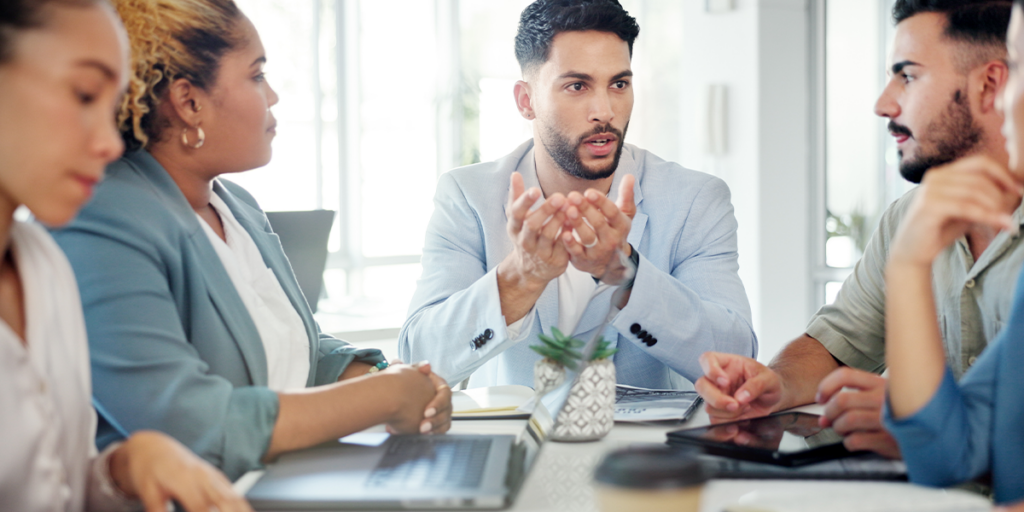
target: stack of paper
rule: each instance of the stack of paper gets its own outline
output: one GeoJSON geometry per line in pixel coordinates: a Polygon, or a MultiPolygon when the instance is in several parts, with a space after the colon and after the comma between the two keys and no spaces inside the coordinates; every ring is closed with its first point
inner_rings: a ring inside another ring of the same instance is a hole
{"type": "MultiPolygon", "coordinates": [[[[700,402],[699,395],[695,391],[655,390],[617,384],[616,390],[615,421],[630,422],[639,422],[673,420],[684,421],[696,409],[700,402]]],[[[454,392],[452,397],[453,411],[453,419],[512,419],[529,417],[531,399],[535,396],[532,388],[520,385],[504,385],[454,392]]]]}
{"type": "Polygon", "coordinates": [[[615,422],[640,422],[673,420],[684,421],[694,412],[701,402],[697,391],[660,390],[641,388],[619,384],[616,388],[615,422]]]}

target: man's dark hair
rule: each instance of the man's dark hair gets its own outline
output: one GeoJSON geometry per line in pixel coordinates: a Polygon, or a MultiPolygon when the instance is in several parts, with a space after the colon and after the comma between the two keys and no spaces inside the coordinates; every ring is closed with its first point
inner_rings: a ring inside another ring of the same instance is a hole
{"type": "Polygon", "coordinates": [[[0,0],[0,63],[4,62],[11,57],[14,36],[17,31],[41,27],[45,22],[43,10],[48,4],[63,4],[75,6],[88,6],[102,2],[103,0],[0,0]]]}
{"type": "Polygon", "coordinates": [[[593,30],[614,33],[628,44],[631,57],[634,42],[639,33],[639,27],[635,19],[628,14],[617,0],[538,0],[531,4],[522,12],[515,42],[515,54],[523,72],[548,60],[552,39],[561,32],[593,30]]]}
{"type": "Polygon", "coordinates": [[[1011,11],[1012,0],[896,0],[892,12],[895,25],[917,14],[928,12],[944,14],[947,19],[946,36],[952,40],[977,44],[1005,45],[1006,37],[1011,11]]]}

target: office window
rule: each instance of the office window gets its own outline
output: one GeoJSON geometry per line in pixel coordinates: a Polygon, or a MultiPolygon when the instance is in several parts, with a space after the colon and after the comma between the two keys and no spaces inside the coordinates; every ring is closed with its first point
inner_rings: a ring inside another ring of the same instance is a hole
{"type": "MultiPolygon", "coordinates": [[[[267,167],[230,177],[248,189],[266,210],[332,209],[338,212],[330,241],[324,296],[319,302],[318,319],[326,332],[393,330],[400,327],[420,273],[420,255],[437,177],[451,168],[500,158],[532,136],[531,126],[517,114],[511,89],[520,76],[512,48],[520,13],[532,0],[238,0],[239,5],[255,24],[266,47],[268,80],[281,96],[273,111],[279,122],[273,160],[267,167]]],[[[622,2],[643,28],[634,50],[636,103],[627,141],[674,160],[679,153],[680,103],[673,86],[685,76],[679,65],[682,6],[674,0],[627,0],[622,2]]]]}
{"type": "Polygon", "coordinates": [[[900,177],[895,143],[887,133],[886,120],[874,115],[874,105],[886,82],[886,61],[893,32],[891,17],[892,0],[819,0],[815,6],[819,10],[816,18],[823,31],[818,40],[819,86],[823,93],[818,101],[819,121],[824,129],[817,135],[819,177],[823,185],[818,189],[823,195],[816,233],[815,281],[817,289],[817,304],[832,302],[846,277],[859,259],[885,208],[913,186],[900,177]]]}

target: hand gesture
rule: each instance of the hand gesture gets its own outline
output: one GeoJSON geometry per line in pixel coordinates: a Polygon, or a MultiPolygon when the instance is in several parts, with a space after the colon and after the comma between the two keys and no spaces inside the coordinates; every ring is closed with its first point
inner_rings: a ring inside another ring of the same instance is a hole
{"type": "Polygon", "coordinates": [[[188,512],[207,512],[214,509],[223,512],[250,512],[251,508],[243,498],[237,494],[223,474],[173,439],[161,433],[149,431],[138,431],[111,454],[109,461],[110,471],[114,483],[126,496],[139,499],[147,512],[165,512],[167,501],[174,499],[188,512]]]}
{"type": "Polygon", "coordinates": [[[1010,214],[1020,202],[1023,187],[1004,166],[985,156],[972,156],[928,171],[895,236],[889,255],[891,263],[930,267],[935,257],[958,238],[964,235],[973,224],[981,224],[997,230],[1017,230],[1010,214]]]}
{"type": "Polygon", "coordinates": [[[817,403],[825,405],[824,413],[819,419],[819,424],[824,427],[831,427],[844,438],[844,444],[848,450],[854,451],[865,450],[873,451],[889,458],[898,459],[902,456],[895,440],[882,426],[882,409],[885,398],[886,379],[878,375],[848,367],[841,367],[830,374],[820,383],[816,399],[817,403]]]}
{"type": "Polygon", "coordinates": [[[782,398],[782,385],[780,377],[772,370],[751,358],[732,354],[713,352],[706,352],[700,356],[699,361],[705,373],[695,384],[696,389],[706,403],[706,409],[713,423],[762,416],[772,413],[782,398]]]}
{"type": "Polygon", "coordinates": [[[633,191],[635,178],[627,174],[621,179],[618,203],[612,202],[608,197],[594,189],[588,189],[583,195],[573,191],[567,198],[568,202],[565,215],[568,224],[573,229],[563,231],[561,238],[573,265],[578,269],[600,279],[617,266],[617,249],[621,249],[625,255],[629,255],[627,239],[636,210],[633,191]]]}
{"type": "Polygon", "coordinates": [[[539,207],[531,212],[531,208],[541,195],[541,191],[537,187],[524,191],[523,179],[519,173],[512,173],[509,201],[507,231],[515,247],[513,251],[502,263],[528,282],[541,287],[564,272],[568,264],[569,255],[565,247],[557,241],[566,219],[564,209],[566,202],[565,196],[557,193],[544,201],[539,207]]]}

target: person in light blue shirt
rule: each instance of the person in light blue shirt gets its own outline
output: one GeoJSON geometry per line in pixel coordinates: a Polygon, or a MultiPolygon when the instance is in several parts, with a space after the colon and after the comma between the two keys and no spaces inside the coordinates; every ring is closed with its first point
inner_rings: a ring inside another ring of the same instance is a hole
{"type": "Polygon", "coordinates": [[[440,178],[423,251],[423,271],[399,339],[399,355],[408,360],[428,359],[450,384],[469,378],[469,387],[515,384],[533,385],[533,367],[541,357],[529,349],[539,335],[557,329],[585,341],[600,334],[618,349],[614,357],[619,382],[642,387],[690,389],[702,373],[697,356],[711,350],[756,357],[757,347],[748,300],[738,275],[737,226],[727,185],[719,178],[684,168],[624,142],[633,106],[631,51],[640,28],[616,0],[536,1],[523,11],[515,46],[523,77],[514,87],[515,107],[533,126],[533,138],[499,160],[453,170],[440,178]],[[620,253],[637,263],[636,277],[624,299],[612,305],[613,281],[608,275],[620,253]],[[598,334],[612,306],[618,309],[612,322],[598,334]]]}
{"type": "Polygon", "coordinates": [[[929,171],[894,240],[886,270],[887,301],[886,306],[886,359],[889,375],[885,425],[898,441],[912,482],[935,486],[951,486],[990,473],[996,503],[1024,511],[1024,273],[1017,279],[1011,315],[1000,333],[958,383],[945,361],[932,289],[931,263],[943,249],[978,233],[1008,231],[1012,237],[1020,236],[1011,214],[1020,206],[1024,185],[1024,81],[1019,73],[1024,46],[1024,1],[1015,0],[1008,34],[1009,78],[1002,92],[993,86],[985,98],[995,108],[999,94],[1006,114],[1004,126],[1010,171],[989,157],[971,156],[929,171]]]}

